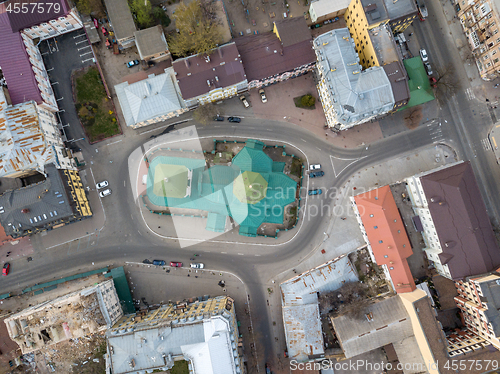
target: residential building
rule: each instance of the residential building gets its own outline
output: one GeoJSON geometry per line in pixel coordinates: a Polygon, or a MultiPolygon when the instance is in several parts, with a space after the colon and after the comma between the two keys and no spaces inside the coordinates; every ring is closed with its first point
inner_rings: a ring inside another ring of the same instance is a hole
{"type": "Polygon", "coordinates": [[[299,362],[311,361],[325,356],[324,343],[318,304],[318,293],[329,292],[340,288],[343,284],[358,281],[357,273],[346,255],[344,255],[303,273],[298,275],[281,284],[282,308],[283,318],[288,354],[290,358],[299,362]]]}
{"type": "Polygon", "coordinates": [[[309,10],[310,19],[313,24],[321,23],[327,20],[342,16],[345,12],[351,0],[346,0],[336,1],[332,2],[331,0],[312,0],[309,10]]]}
{"type": "Polygon", "coordinates": [[[234,96],[248,89],[248,83],[242,61],[235,43],[233,42],[214,49],[210,55],[200,54],[176,60],[172,64],[174,69],[177,81],[182,97],[188,108],[194,108],[201,104],[202,105],[223,100],[234,96]]]}
{"type": "Polygon", "coordinates": [[[264,87],[306,74],[314,69],[316,58],[312,47],[312,37],[305,21],[302,17],[292,17],[274,23],[273,32],[260,35],[249,35],[237,38],[235,42],[241,55],[241,59],[245,67],[245,71],[249,89],[264,87]]]}
{"type": "Polygon", "coordinates": [[[53,164],[59,169],[74,169],[75,164],[70,151],[65,148],[54,113],[33,101],[24,102],[16,105],[11,105],[9,101],[9,91],[0,88],[0,177],[7,177],[12,178],[25,176],[37,173],[44,174],[46,165],[53,164]]]}
{"type": "Polygon", "coordinates": [[[491,0],[472,0],[468,1],[462,0],[458,0],[456,4],[459,19],[468,41],[477,65],[481,78],[488,81],[497,78],[500,71],[500,62],[499,58],[500,54],[500,35],[498,34],[500,23],[499,12],[500,10],[496,2],[491,0]]]}
{"type": "Polygon", "coordinates": [[[462,335],[462,339],[454,342],[460,353],[466,353],[484,346],[489,343],[493,345],[496,349],[500,350],[500,278],[499,267],[492,272],[483,275],[471,276],[455,282],[458,294],[454,299],[457,306],[460,310],[467,329],[467,333],[472,335],[471,337],[462,335]],[[484,341],[480,341],[481,337],[484,341]]]}
{"type": "Polygon", "coordinates": [[[54,299],[27,308],[4,319],[10,338],[19,345],[22,353],[26,354],[51,345],[71,339],[75,339],[104,331],[112,326],[123,314],[113,280],[106,280],[99,283],[54,299]]]}
{"type": "Polygon", "coordinates": [[[394,34],[404,32],[412,23],[416,19],[418,15],[418,10],[415,1],[411,0],[384,0],[384,4],[389,20],[388,24],[394,34]]]}
{"type": "Polygon", "coordinates": [[[0,223],[3,227],[7,235],[17,238],[60,227],[72,222],[78,221],[93,215],[82,183],[77,171],[73,170],[59,170],[49,164],[44,167],[46,179],[41,182],[17,189],[4,192],[0,197],[0,223]]]}
{"type": "Polygon", "coordinates": [[[409,78],[407,72],[402,63],[398,60],[384,65],[382,66],[390,82],[392,91],[394,98],[395,103],[393,110],[397,110],[403,107],[408,104],[411,98],[410,93],[409,82],[409,78]]]}
{"type": "Polygon", "coordinates": [[[174,68],[170,67],[165,69],[165,73],[157,75],[152,74],[146,79],[130,84],[126,81],[115,86],[115,91],[126,122],[127,126],[135,129],[166,120],[184,113],[187,109],[180,95],[173,69],[174,68]]]}
{"type": "Polygon", "coordinates": [[[118,374],[134,372],[146,372],[154,370],[163,371],[171,369],[176,361],[183,360],[188,361],[190,372],[194,374],[227,373],[239,374],[245,372],[235,310],[234,300],[227,296],[220,296],[189,304],[185,302],[175,305],[164,305],[154,310],[139,312],[121,317],[106,334],[108,344],[106,357],[107,365],[113,374],[118,374]]]}
{"type": "Polygon", "coordinates": [[[141,60],[148,61],[154,61],[159,62],[171,58],[166,39],[161,26],[157,25],[143,30],[136,31],[134,34],[135,41],[139,54],[141,60]]]}
{"type": "Polygon", "coordinates": [[[407,260],[413,253],[410,242],[406,233],[406,229],[389,186],[384,186],[356,196],[351,198],[355,214],[367,245],[372,261],[382,267],[387,278],[391,283],[394,290],[398,293],[413,292],[416,287],[407,260]]]}
{"type": "MultiPolygon", "coordinates": [[[[331,318],[331,322],[339,342],[346,358],[358,357],[362,358],[363,354],[379,348],[391,346],[396,353],[398,362],[392,365],[396,368],[398,363],[402,365],[397,368],[406,374],[428,372],[434,374],[439,374],[437,362],[423,326],[424,323],[436,325],[426,293],[418,289],[411,292],[399,294],[371,304],[363,309],[360,316],[350,313],[331,318]],[[426,314],[432,316],[432,320],[422,320],[420,309],[426,314]]],[[[443,340],[444,336],[441,330],[439,338],[443,340]]]]}
{"type": "Polygon", "coordinates": [[[119,46],[125,49],[135,46],[135,39],[134,34],[137,30],[127,0],[104,0],[105,5],[109,19],[111,25],[116,39],[119,46]]]}
{"type": "Polygon", "coordinates": [[[333,30],[321,35],[314,40],[314,48],[317,58],[316,68],[318,80],[317,87],[319,95],[327,121],[327,125],[337,131],[347,129],[359,124],[369,121],[390,111],[396,106],[390,80],[382,67],[378,66],[373,66],[364,70],[360,64],[360,58],[356,52],[354,40],[350,36],[350,31],[346,28],[333,30]]]}
{"type": "Polygon", "coordinates": [[[416,216],[415,220],[423,235],[428,260],[433,263],[439,274],[452,280],[458,280],[468,276],[485,273],[495,269],[500,265],[500,251],[497,245],[489,217],[476,180],[470,162],[458,162],[443,167],[419,174],[406,179],[408,193],[416,216]]]}

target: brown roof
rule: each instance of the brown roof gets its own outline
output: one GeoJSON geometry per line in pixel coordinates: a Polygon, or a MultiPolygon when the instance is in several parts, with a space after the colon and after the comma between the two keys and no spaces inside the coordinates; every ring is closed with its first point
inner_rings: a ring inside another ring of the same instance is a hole
{"type": "Polygon", "coordinates": [[[280,20],[274,22],[275,27],[274,30],[281,42],[284,47],[287,47],[308,40],[312,40],[312,36],[309,28],[307,25],[306,20],[302,17],[293,17],[280,20]]]}
{"type": "Polygon", "coordinates": [[[407,102],[410,98],[410,95],[408,83],[408,79],[406,71],[399,61],[394,61],[394,62],[382,66],[387,75],[391,84],[391,87],[393,92],[395,103],[407,102]]]}
{"type": "Polygon", "coordinates": [[[313,49],[311,40],[306,40],[288,47],[282,47],[278,38],[272,32],[260,35],[252,35],[236,38],[235,42],[241,55],[248,81],[259,80],[287,72],[316,61],[316,56],[313,49]]]}
{"type": "Polygon", "coordinates": [[[500,265],[500,251],[497,245],[488,214],[472,169],[470,162],[464,162],[421,177],[421,183],[427,197],[429,208],[443,251],[440,255],[441,261],[447,264],[453,279],[460,279],[467,276],[485,273],[494,269],[500,265]]]}
{"type": "Polygon", "coordinates": [[[246,80],[245,70],[236,44],[234,42],[215,49],[213,53],[208,58],[204,55],[196,55],[174,61],[172,65],[175,71],[177,79],[184,101],[207,93],[216,88],[221,88],[230,86],[246,80]],[[206,82],[209,81],[210,85],[206,82]]]}

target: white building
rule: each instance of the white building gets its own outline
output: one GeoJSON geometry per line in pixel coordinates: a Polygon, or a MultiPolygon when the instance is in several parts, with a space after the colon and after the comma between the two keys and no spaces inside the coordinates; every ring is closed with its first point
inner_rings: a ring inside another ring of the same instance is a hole
{"type": "Polygon", "coordinates": [[[351,1],[352,0],[338,0],[334,1],[328,0],[312,0],[310,5],[309,12],[311,19],[311,23],[319,23],[333,18],[342,16],[345,12],[351,1]]]}
{"type": "Polygon", "coordinates": [[[336,130],[344,130],[371,120],[387,113],[394,108],[395,101],[390,82],[383,68],[379,66],[375,66],[362,70],[359,57],[355,49],[355,45],[348,29],[344,28],[330,31],[316,38],[313,45],[317,58],[318,92],[325,114],[328,126],[336,130]]]}

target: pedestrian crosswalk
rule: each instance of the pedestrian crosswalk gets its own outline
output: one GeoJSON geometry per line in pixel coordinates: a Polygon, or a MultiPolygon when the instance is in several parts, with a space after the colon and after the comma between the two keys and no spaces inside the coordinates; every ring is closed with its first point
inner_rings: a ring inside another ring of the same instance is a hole
{"type": "Polygon", "coordinates": [[[466,92],[467,99],[470,101],[471,100],[475,99],[476,97],[472,89],[473,88],[467,88],[465,92],[466,92]]]}
{"type": "Polygon", "coordinates": [[[428,131],[429,129],[429,134],[431,137],[434,143],[438,143],[442,141],[443,139],[443,135],[442,131],[441,122],[439,119],[433,119],[427,123],[428,131]]]}
{"type": "Polygon", "coordinates": [[[487,151],[492,150],[491,143],[489,139],[487,138],[481,140],[481,143],[484,149],[485,150],[487,151]]]}

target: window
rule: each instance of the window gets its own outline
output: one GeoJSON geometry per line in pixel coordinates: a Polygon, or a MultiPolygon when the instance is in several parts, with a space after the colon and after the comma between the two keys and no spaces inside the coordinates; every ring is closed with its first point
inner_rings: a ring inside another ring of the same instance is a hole
{"type": "Polygon", "coordinates": [[[47,26],[47,23],[42,23],[41,26],[47,26]]]}
{"type": "Polygon", "coordinates": [[[382,244],[383,242],[383,240],[379,240],[379,243],[382,244]]]}
{"type": "Polygon", "coordinates": [[[378,226],[374,226],[374,229],[378,229],[378,226]]]}
{"type": "Polygon", "coordinates": [[[66,27],[67,26],[71,25],[71,23],[69,22],[65,22],[66,27]]]}

